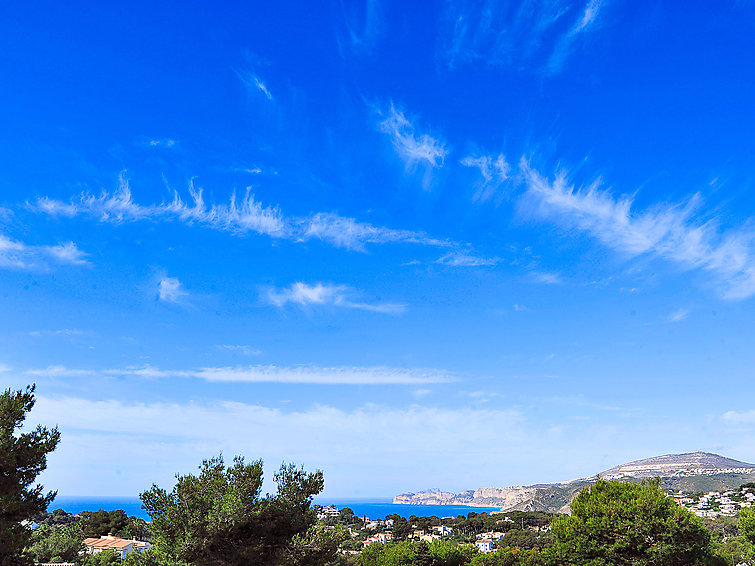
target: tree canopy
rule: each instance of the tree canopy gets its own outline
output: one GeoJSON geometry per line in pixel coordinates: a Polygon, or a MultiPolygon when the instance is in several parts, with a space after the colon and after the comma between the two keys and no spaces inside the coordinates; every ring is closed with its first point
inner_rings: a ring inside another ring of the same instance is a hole
{"type": "Polygon", "coordinates": [[[159,562],[175,564],[187,563],[199,566],[254,565],[283,564],[294,545],[300,553],[306,548],[302,538],[316,521],[311,505],[312,497],[323,489],[323,472],[309,473],[292,465],[282,465],[274,477],[278,487],[275,495],[260,496],[263,479],[263,468],[261,459],[247,464],[241,456],[234,457],[233,465],[226,468],[222,455],[203,461],[199,475],[177,475],[177,482],[171,493],[155,485],[142,495],[143,506],[152,518],[150,529],[154,546],[150,552],[159,562]]]}
{"type": "Polygon", "coordinates": [[[47,467],[47,454],[53,451],[61,438],[57,428],[48,429],[40,425],[30,432],[17,433],[35,403],[35,386],[31,385],[24,390],[14,391],[8,389],[0,395],[0,566],[20,565],[29,562],[29,558],[22,555],[22,551],[28,543],[31,532],[20,523],[33,515],[46,510],[48,504],[54,499],[56,492],[44,493],[44,487],[39,484],[33,485],[36,478],[47,467]]]}
{"type": "Polygon", "coordinates": [[[584,489],[572,502],[572,516],[559,516],[552,524],[555,551],[560,565],[618,566],[622,565],[643,566],[688,566],[721,563],[713,551],[709,533],[698,518],[661,492],[659,480],[644,481],[638,484],[599,479],[593,486],[584,489]]]}

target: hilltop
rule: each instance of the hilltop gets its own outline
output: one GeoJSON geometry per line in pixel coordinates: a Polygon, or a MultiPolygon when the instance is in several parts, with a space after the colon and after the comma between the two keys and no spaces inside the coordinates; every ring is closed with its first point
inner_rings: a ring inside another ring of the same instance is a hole
{"type": "Polygon", "coordinates": [[[591,477],[549,484],[484,488],[464,491],[457,494],[435,490],[412,493],[403,493],[394,497],[393,504],[461,505],[483,507],[499,507],[503,511],[521,510],[528,511],[568,512],[570,503],[578,492],[595,481],[598,476],[608,479],[619,479],[627,481],[637,481],[645,478],[660,477],[664,488],[690,493],[737,488],[741,484],[755,481],[755,465],[705,452],[664,455],[622,464],[591,477]]]}
{"type": "Polygon", "coordinates": [[[625,477],[673,477],[697,475],[708,475],[724,473],[755,473],[755,465],[720,456],[716,454],[704,452],[695,452],[691,453],[665,455],[632,462],[620,465],[610,469],[600,474],[604,479],[619,479],[625,477]]]}

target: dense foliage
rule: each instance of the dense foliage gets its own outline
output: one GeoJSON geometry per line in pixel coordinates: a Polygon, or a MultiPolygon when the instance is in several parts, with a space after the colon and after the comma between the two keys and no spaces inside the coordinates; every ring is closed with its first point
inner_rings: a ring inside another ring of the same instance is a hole
{"type": "Polygon", "coordinates": [[[275,495],[260,496],[263,478],[262,461],[258,460],[246,465],[242,457],[236,457],[232,466],[225,468],[222,455],[202,462],[199,475],[177,476],[177,483],[170,493],[156,485],[141,495],[144,507],[152,519],[151,531],[154,546],[150,553],[160,562],[167,564],[194,564],[198,566],[253,565],[273,565],[285,562],[294,548],[306,555],[307,544],[301,539],[315,523],[315,516],[311,506],[312,497],[323,489],[323,477],[321,472],[309,473],[292,465],[283,465],[275,475],[278,490],[275,495]]]}
{"type": "Polygon", "coordinates": [[[613,566],[625,565],[640,566],[646,565],[685,566],[722,563],[714,554],[710,533],[703,525],[700,519],[665,495],[659,487],[659,480],[647,481],[637,484],[599,479],[594,485],[583,490],[572,503],[572,515],[559,517],[552,524],[555,553],[560,564],[568,565],[613,566]]]}
{"type": "Polygon", "coordinates": [[[13,391],[9,389],[0,395],[0,566],[14,566],[29,563],[29,558],[23,554],[24,548],[28,545],[31,532],[20,524],[36,513],[44,511],[55,496],[55,492],[44,494],[42,485],[32,485],[37,477],[47,466],[47,455],[56,448],[60,438],[57,428],[49,429],[39,426],[30,432],[17,434],[17,429],[21,428],[27,414],[35,404],[35,386],[31,385],[24,391],[13,391]]]}

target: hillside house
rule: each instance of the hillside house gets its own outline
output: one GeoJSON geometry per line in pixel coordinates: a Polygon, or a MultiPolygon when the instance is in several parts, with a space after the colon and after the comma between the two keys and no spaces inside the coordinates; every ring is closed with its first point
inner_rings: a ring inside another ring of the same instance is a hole
{"type": "Polygon", "coordinates": [[[494,542],[490,539],[480,539],[475,542],[475,546],[482,552],[486,554],[492,552],[495,548],[494,542]]]}
{"type": "Polygon", "coordinates": [[[438,534],[443,537],[448,536],[453,532],[452,528],[445,525],[440,525],[442,526],[434,526],[433,529],[438,534]]]}
{"type": "Polygon", "coordinates": [[[104,535],[99,538],[88,538],[84,540],[82,544],[86,547],[84,551],[88,554],[98,554],[106,550],[115,552],[122,559],[128,555],[135,551],[140,553],[146,550],[150,547],[149,543],[132,539],[125,539],[108,534],[104,535]]]}

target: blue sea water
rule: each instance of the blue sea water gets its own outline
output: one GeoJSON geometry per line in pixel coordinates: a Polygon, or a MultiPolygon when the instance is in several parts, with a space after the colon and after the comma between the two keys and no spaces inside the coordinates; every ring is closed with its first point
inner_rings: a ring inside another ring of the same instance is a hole
{"type": "MultiPolygon", "coordinates": [[[[340,509],[346,507],[351,508],[357,516],[361,517],[365,516],[370,519],[384,519],[387,515],[396,514],[407,518],[412,515],[421,516],[435,516],[442,517],[466,515],[471,512],[480,513],[494,511],[498,508],[430,505],[401,505],[393,504],[390,500],[376,499],[364,499],[360,500],[346,499],[332,499],[318,498],[315,503],[321,505],[332,505],[340,509]]],[[[48,507],[49,511],[60,508],[67,512],[76,514],[82,511],[96,511],[102,509],[107,511],[122,509],[130,516],[135,516],[149,521],[149,516],[141,507],[141,501],[136,497],[110,497],[58,496],[48,507]]]]}
{"type": "Polygon", "coordinates": [[[48,511],[52,511],[60,508],[67,512],[75,514],[85,511],[96,511],[101,509],[108,511],[122,509],[128,516],[135,516],[146,520],[150,519],[146,512],[141,508],[141,500],[137,497],[106,497],[84,496],[57,496],[53,502],[48,506],[48,511]]]}

